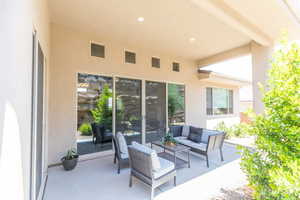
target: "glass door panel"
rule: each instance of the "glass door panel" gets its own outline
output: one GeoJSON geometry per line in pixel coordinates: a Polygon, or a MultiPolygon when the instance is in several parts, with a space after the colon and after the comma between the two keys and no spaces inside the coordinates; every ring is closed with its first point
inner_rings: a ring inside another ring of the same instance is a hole
{"type": "Polygon", "coordinates": [[[146,103],[145,101],[146,109],[146,143],[148,143],[152,141],[161,140],[161,139],[164,134],[166,130],[166,85],[167,84],[158,82],[146,81],[146,103]]]}
{"type": "Polygon", "coordinates": [[[115,87],[116,119],[116,133],[121,132],[126,137],[127,144],[131,144],[132,141],[136,141],[142,144],[142,105],[141,101],[142,97],[141,93],[142,89],[142,84],[141,80],[130,79],[124,78],[115,78],[115,87]]]}
{"type": "Polygon", "coordinates": [[[76,135],[77,139],[77,150],[80,155],[98,152],[112,149],[112,97],[113,81],[112,77],[108,77],[96,75],[78,73],[77,92],[77,126],[78,130],[76,135]]]}

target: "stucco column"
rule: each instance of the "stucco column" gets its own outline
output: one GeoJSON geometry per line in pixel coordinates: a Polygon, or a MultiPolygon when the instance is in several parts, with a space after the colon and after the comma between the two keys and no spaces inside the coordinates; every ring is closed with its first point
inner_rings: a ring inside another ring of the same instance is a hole
{"type": "Polygon", "coordinates": [[[254,110],[257,114],[262,113],[264,109],[264,106],[261,100],[262,100],[262,95],[257,84],[260,83],[264,85],[267,79],[267,74],[270,67],[270,61],[274,47],[272,46],[262,46],[256,43],[257,42],[253,42],[251,43],[252,63],[252,80],[253,92],[254,110]]]}
{"type": "Polygon", "coordinates": [[[7,199],[30,200],[30,195],[31,137],[31,99],[32,39],[32,32],[33,28],[32,21],[31,0],[1,0],[0,7],[0,82],[0,178],[0,199],[7,199]]]}

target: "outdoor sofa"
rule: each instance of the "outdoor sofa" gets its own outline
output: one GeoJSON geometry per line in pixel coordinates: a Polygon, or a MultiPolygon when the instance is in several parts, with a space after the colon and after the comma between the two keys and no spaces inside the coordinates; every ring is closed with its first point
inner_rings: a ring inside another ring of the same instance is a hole
{"type": "Polygon", "coordinates": [[[207,167],[209,167],[209,157],[208,159],[209,153],[210,153],[214,151],[219,150],[221,159],[222,162],[223,160],[223,154],[222,149],[225,137],[226,134],[223,132],[215,130],[211,130],[203,128],[199,128],[192,126],[187,126],[173,125],[175,126],[170,126],[170,131],[177,142],[183,145],[185,145],[191,148],[191,151],[205,156],[206,158],[207,167]]]}

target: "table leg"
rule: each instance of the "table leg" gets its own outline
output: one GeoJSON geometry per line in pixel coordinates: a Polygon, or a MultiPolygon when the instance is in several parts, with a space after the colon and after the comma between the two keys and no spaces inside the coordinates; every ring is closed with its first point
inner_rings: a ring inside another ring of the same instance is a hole
{"type": "Polygon", "coordinates": [[[188,151],[188,168],[190,168],[190,151],[188,151]]]}
{"type": "Polygon", "coordinates": [[[174,152],[174,162],[175,168],[177,168],[176,159],[176,152],[174,152]]]}

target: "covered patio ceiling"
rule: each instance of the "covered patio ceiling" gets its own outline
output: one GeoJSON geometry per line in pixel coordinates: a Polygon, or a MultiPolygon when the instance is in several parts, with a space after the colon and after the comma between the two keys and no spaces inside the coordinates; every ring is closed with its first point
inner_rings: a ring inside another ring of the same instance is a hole
{"type": "Polygon", "coordinates": [[[285,28],[291,32],[291,36],[300,32],[295,26],[296,21],[288,10],[282,0],[266,1],[254,0],[250,1],[230,0],[153,0],[149,1],[143,0],[132,0],[128,1],[112,0],[108,1],[100,0],[90,0],[86,1],[78,0],[49,0],[51,22],[69,27],[75,30],[93,33],[95,37],[103,39],[103,41],[122,44],[126,48],[136,48],[149,49],[156,52],[194,60],[198,60],[238,47],[245,45],[253,40],[262,45],[268,45],[279,36],[281,29],[285,28]]]}

